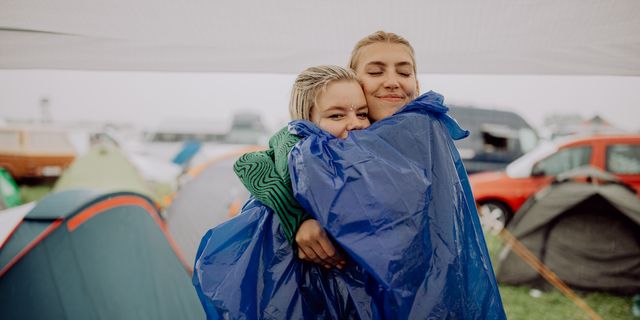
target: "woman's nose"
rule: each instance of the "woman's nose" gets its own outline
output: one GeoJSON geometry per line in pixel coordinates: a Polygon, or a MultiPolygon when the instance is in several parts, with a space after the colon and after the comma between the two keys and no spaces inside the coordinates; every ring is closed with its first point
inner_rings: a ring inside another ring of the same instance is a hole
{"type": "Polygon", "coordinates": [[[399,86],[399,80],[397,76],[391,73],[390,73],[386,76],[385,80],[384,84],[383,84],[385,88],[393,89],[397,89],[399,86]]]}
{"type": "Polygon", "coordinates": [[[347,126],[347,131],[356,130],[357,130],[365,128],[365,122],[368,120],[364,120],[357,117],[357,115],[354,115],[350,117],[350,120],[347,126]]]}

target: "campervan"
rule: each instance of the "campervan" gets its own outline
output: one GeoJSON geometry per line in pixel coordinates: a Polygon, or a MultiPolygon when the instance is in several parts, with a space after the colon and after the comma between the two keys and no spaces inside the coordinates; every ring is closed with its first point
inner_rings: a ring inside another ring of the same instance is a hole
{"type": "Polygon", "coordinates": [[[47,177],[52,176],[59,176],[66,167],[68,167],[75,158],[76,152],[72,144],[69,139],[68,132],[58,129],[45,127],[13,126],[0,128],[0,167],[5,168],[15,179],[47,177]]]}

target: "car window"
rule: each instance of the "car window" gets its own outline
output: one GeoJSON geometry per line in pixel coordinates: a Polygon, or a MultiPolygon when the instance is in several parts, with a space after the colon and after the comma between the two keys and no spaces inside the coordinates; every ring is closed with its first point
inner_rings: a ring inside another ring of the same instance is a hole
{"type": "Polygon", "coordinates": [[[619,174],[640,174],[640,145],[622,144],[615,145],[607,146],[606,157],[606,168],[608,172],[619,174]]]}
{"type": "Polygon", "coordinates": [[[541,173],[548,176],[554,176],[566,171],[583,166],[589,165],[592,149],[589,145],[584,147],[579,147],[564,149],[542,160],[535,165],[532,171],[532,174],[541,173]]]}

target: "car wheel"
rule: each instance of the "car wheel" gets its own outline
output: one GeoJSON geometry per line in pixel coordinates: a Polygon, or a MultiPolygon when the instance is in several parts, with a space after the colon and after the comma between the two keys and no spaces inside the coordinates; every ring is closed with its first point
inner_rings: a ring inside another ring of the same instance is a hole
{"type": "Polygon", "coordinates": [[[480,218],[484,228],[494,233],[497,233],[501,231],[511,219],[511,213],[507,206],[503,203],[496,201],[490,201],[479,204],[479,208],[480,218]]]}

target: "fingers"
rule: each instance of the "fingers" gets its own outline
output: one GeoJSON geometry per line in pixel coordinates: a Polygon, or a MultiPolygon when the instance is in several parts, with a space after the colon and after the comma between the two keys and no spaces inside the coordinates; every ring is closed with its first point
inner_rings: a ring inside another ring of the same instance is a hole
{"type": "Polygon", "coordinates": [[[336,249],[324,230],[316,220],[311,219],[303,222],[298,231],[295,238],[299,251],[299,258],[308,261],[323,265],[327,268],[336,267],[340,269],[346,264],[344,257],[336,249]]]}
{"type": "Polygon", "coordinates": [[[320,252],[318,253],[321,259],[326,263],[338,268],[342,268],[345,262],[343,257],[336,249],[333,244],[325,233],[323,237],[319,237],[317,243],[320,252]]]}
{"type": "Polygon", "coordinates": [[[307,260],[311,261],[310,260],[301,248],[299,248],[298,253],[298,257],[302,260],[307,260]]]}
{"type": "Polygon", "coordinates": [[[301,243],[298,245],[299,257],[304,260],[313,262],[322,265],[327,268],[330,268],[335,265],[331,261],[331,260],[327,258],[327,254],[323,250],[319,243],[315,242],[311,243],[301,243]]]}
{"type": "Polygon", "coordinates": [[[311,247],[304,246],[300,245],[298,245],[298,255],[300,259],[307,261],[313,262],[319,264],[323,264],[322,262],[315,253],[311,247]]]}

